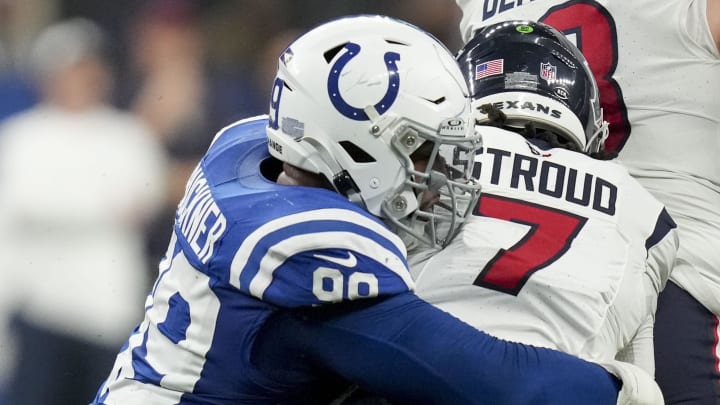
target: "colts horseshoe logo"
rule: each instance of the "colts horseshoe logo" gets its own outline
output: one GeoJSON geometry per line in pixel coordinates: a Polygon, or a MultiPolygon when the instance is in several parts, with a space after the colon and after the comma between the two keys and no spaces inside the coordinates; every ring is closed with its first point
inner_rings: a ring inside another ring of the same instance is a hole
{"type": "MultiPolygon", "coordinates": [[[[362,108],[357,108],[350,105],[342,98],[339,88],[339,80],[341,72],[347,63],[353,58],[359,54],[361,47],[357,44],[350,42],[343,47],[346,51],[335,63],[332,67],[328,79],[328,94],[333,105],[344,116],[351,119],[360,121],[369,120],[369,118],[362,108]]],[[[374,105],[378,113],[382,114],[390,108],[395,101],[399,91],[400,79],[396,63],[400,58],[400,54],[393,52],[387,52],[384,56],[384,61],[387,68],[389,80],[387,89],[385,94],[379,102],[374,105]]]]}

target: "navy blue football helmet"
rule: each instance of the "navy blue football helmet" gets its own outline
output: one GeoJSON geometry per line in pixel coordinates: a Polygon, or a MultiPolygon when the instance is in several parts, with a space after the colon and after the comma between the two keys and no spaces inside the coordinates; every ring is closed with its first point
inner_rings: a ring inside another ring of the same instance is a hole
{"type": "MultiPolygon", "coordinates": [[[[548,25],[537,22],[516,20],[503,22],[488,26],[476,31],[474,36],[461,50],[456,58],[469,85],[474,108],[490,103],[506,115],[505,125],[521,129],[529,122],[537,128],[553,132],[566,143],[574,143],[579,150],[589,154],[600,151],[608,134],[607,123],[603,120],[597,85],[588,64],[579,49],[564,35],[548,25]]],[[[477,116],[481,124],[489,119],[485,116],[477,116]]]]}

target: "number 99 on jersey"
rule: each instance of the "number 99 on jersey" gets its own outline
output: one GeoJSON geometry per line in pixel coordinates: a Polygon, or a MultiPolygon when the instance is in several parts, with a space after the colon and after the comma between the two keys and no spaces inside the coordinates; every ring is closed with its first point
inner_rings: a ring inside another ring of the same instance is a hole
{"type": "Polygon", "coordinates": [[[313,273],[313,285],[312,289],[313,293],[320,301],[327,302],[341,302],[345,297],[350,300],[361,298],[369,298],[378,296],[378,279],[372,273],[353,272],[347,277],[340,271],[336,269],[325,267],[319,267],[313,273]]]}

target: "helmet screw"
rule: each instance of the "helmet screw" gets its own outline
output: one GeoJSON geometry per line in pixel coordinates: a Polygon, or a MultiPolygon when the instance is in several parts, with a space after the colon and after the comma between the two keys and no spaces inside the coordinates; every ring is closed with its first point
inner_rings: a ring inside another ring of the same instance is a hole
{"type": "Polygon", "coordinates": [[[373,178],[371,179],[369,184],[371,188],[376,189],[380,186],[380,180],[377,178],[373,178]]]}
{"type": "Polygon", "coordinates": [[[414,147],[417,143],[418,139],[418,135],[417,131],[411,128],[406,127],[402,129],[403,133],[400,139],[402,143],[406,148],[410,149],[414,147]]]}
{"type": "Polygon", "coordinates": [[[392,204],[392,208],[396,211],[400,212],[404,212],[406,210],[407,206],[407,201],[401,196],[397,196],[393,199],[392,204]]]}
{"type": "Polygon", "coordinates": [[[417,139],[414,134],[410,134],[405,137],[404,142],[407,147],[413,147],[416,143],[417,139]]]}
{"type": "Polygon", "coordinates": [[[380,127],[377,125],[373,125],[371,128],[371,133],[374,134],[378,134],[380,131],[380,127]]]}

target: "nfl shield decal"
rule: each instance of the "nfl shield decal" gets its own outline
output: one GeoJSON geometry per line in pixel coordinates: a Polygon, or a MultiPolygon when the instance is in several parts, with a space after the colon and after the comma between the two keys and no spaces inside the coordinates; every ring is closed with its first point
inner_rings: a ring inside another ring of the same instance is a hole
{"type": "Polygon", "coordinates": [[[557,67],[549,63],[541,63],[540,77],[546,81],[551,81],[556,79],[557,69],[557,67]]]}

